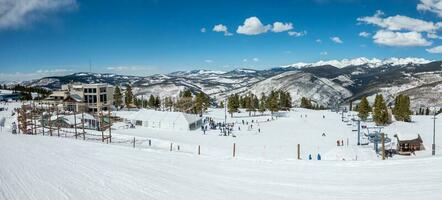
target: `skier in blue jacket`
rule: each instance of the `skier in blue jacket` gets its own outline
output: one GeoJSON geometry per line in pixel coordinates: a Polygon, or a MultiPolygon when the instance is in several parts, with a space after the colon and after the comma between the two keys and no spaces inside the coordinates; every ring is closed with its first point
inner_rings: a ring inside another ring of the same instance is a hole
{"type": "Polygon", "coordinates": [[[317,156],[317,160],[321,160],[321,156],[318,152],[317,156]]]}

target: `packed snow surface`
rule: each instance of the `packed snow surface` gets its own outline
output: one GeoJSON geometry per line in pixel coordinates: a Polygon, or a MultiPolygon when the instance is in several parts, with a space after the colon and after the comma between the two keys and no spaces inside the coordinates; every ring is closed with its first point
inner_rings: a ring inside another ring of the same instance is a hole
{"type": "MultiPolygon", "coordinates": [[[[425,151],[417,152],[416,156],[403,157],[399,156],[383,161],[374,153],[371,146],[357,146],[353,126],[341,121],[342,115],[329,111],[316,111],[296,109],[290,112],[279,113],[280,117],[272,119],[266,112],[263,116],[249,117],[247,112],[237,113],[233,117],[227,116],[227,122],[236,124],[233,132],[236,137],[219,136],[219,130],[210,130],[204,135],[201,130],[191,131],[174,131],[153,129],[138,126],[134,129],[128,128],[113,130],[113,143],[109,144],[66,137],[53,137],[38,135],[11,135],[10,124],[16,119],[11,114],[11,110],[21,104],[12,103],[1,107],[7,107],[9,111],[0,111],[0,117],[6,117],[6,126],[0,131],[0,199],[56,199],[237,199],[419,199],[442,199],[442,154],[437,151],[437,156],[431,157],[432,116],[413,116],[414,123],[395,122],[383,130],[389,134],[413,135],[419,133],[424,141],[425,151]],[[120,145],[117,141],[134,138],[138,139],[149,138],[153,143],[152,148],[142,144],[134,148],[130,145],[120,145]],[[296,159],[296,144],[301,144],[301,160],[296,159]],[[232,143],[237,145],[236,157],[232,157],[232,143]],[[347,145],[338,147],[335,142],[341,138],[347,145]],[[323,160],[316,161],[317,152],[322,155],[323,160]],[[197,145],[201,145],[201,155],[197,155],[197,145]],[[307,160],[308,153],[313,155],[313,160],[307,160]],[[173,151],[169,150],[169,143],[173,143],[173,151]],[[242,126],[242,120],[249,123],[242,126]],[[178,151],[176,145],[181,145],[178,151]]],[[[219,122],[224,120],[224,111],[220,109],[211,109],[206,115],[219,122]]],[[[442,149],[442,137],[436,137],[437,149],[442,149]]],[[[442,130],[442,123],[437,122],[436,131],[442,130]]],[[[354,114],[349,113],[343,117],[347,120],[354,114]]],[[[121,124],[115,127],[125,127],[121,124]]]]}

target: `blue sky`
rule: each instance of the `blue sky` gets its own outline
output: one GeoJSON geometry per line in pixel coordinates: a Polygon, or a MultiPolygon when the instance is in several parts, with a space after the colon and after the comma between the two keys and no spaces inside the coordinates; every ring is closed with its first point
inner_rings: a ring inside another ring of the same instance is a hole
{"type": "Polygon", "coordinates": [[[129,1],[105,0],[84,1],[80,0],[4,0],[0,5],[0,80],[19,79],[28,79],[41,76],[62,74],[80,71],[89,71],[89,61],[94,72],[108,72],[143,75],[193,69],[227,70],[244,67],[256,68],[260,69],[300,62],[361,57],[375,58],[400,57],[421,57],[434,60],[441,58],[442,48],[442,4],[441,0],[283,0],[276,1],[253,0],[133,0],[129,1]]]}

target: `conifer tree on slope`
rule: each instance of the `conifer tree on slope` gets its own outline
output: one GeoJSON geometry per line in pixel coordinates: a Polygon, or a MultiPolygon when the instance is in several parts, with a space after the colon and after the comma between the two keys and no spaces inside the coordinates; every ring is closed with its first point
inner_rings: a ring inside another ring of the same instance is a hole
{"type": "Polygon", "coordinates": [[[385,125],[389,123],[389,117],[388,110],[383,97],[380,93],[379,95],[376,95],[375,102],[373,110],[374,110],[373,115],[374,120],[377,125],[385,125]]]}
{"type": "Polygon", "coordinates": [[[117,86],[115,87],[114,96],[114,105],[118,108],[116,109],[120,108],[120,107],[122,104],[122,96],[120,88],[117,86]]]}
{"type": "Polygon", "coordinates": [[[132,103],[133,103],[133,96],[132,89],[130,85],[128,85],[126,86],[125,99],[125,105],[128,106],[132,103]]]}
{"type": "Polygon", "coordinates": [[[366,96],[362,97],[361,101],[357,107],[358,107],[358,112],[359,112],[358,116],[362,119],[360,120],[366,120],[368,116],[371,109],[370,108],[369,102],[368,101],[366,97],[364,97],[366,96]]]}

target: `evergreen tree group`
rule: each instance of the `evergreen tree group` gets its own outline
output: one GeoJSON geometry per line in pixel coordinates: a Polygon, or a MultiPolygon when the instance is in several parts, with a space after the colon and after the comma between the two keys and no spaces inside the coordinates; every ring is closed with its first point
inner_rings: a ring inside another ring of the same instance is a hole
{"type": "Polygon", "coordinates": [[[228,97],[227,102],[227,108],[232,117],[234,112],[238,112],[240,108],[246,109],[250,117],[253,113],[255,116],[257,111],[262,114],[267,110],[271,112],[272,114],[281,110],[289,110],[292,106],[292,99],[289,92],[286,92],[282,90],[272,90],[268,96],[263,93],[261,93],[260,97],[250,92],[242,96],[238,94],[233,94],[228,97]]]}
{"type": "Polygon", "coordinates": [[[14,93],[20,93],[21,95],[21,100],[32,100],[32,93],[37,93],[39,97],[36,98],[36,100],[43,99],[50,95],[52,92],[49,90],[42,88],[39,87],[25,86],[18,84],[11,87],[8,87],[5,85],[2,86],[1,89],[8,89],[13,90],[14,93]]]}
{"type": "Polygon", "coordinates": [[[392,112],[395,117],[396,120],[401,121],[410,122],[411,120],[411,119],[410,115],[412,114],[410,108],[410,98],[406,95],[401,94],[397,96],[396,95],[394,107],[392,112]]]}
{"type": "Polygon", "coordinates": [[[311,99],[305,98],[307,97],[302,97],[301,100],[300,107],[302,108],[318,110],[322,110],[326,108],[325,107],[321,105],[317,104],[313,104],[311,99]]]}

